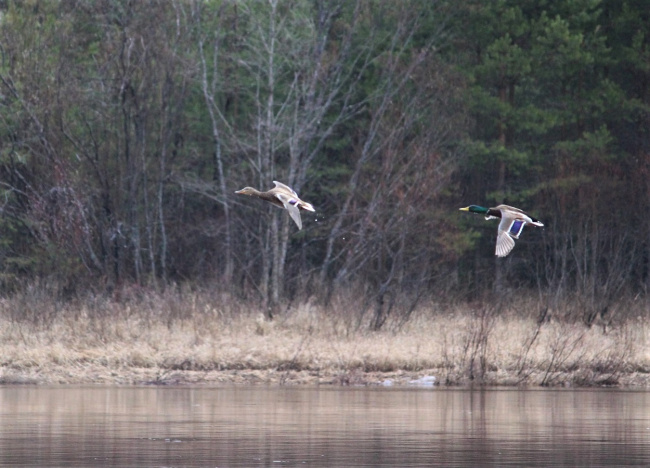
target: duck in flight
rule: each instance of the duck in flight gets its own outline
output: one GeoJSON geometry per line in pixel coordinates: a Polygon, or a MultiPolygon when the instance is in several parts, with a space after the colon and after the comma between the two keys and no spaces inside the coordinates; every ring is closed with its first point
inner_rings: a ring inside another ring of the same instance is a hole
{"type": "Polygon", "coordinates": [[[503,204],[492,208],[486,208],[481,206],[471,205],[459,210],[484,215],[486,220],[493,219],[501,219],[498,228],[498,232],[495,253],[497,257],[504,257],[508,255],[514,247],[515,243],[514,239],[518,239],[526,224],[543,227],[543,223],[517,208],[503,204]]]}
{"type": "Polygon", "coordinates": [[[299,229],[302,229],[302,224],[300,210],[305,210],[315,212],[314,207],[309,203],[302,201],[293,189],[286,185],[277,181],[273,181],[275,187],[265,192],[263,192],[251,187],[246,187],[234,193],[245,195],[254,196],[271,203],[276,206],[287,210],[299,229]]]}

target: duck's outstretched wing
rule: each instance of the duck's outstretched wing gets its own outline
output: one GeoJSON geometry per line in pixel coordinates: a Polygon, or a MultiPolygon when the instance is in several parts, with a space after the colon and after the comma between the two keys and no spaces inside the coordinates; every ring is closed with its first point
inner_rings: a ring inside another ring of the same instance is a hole
{"type": "Polygon", "coordinates": [[[300,214],[298,206],[299,198],[295,197],[282,193],[276,193],[275,195],[277,199],[281,202],[284,207],[289,213],[291,217],[299,228],[299,230],[302,229],[302,223],[300,214]]]}
{"type": "Polygon", "coordinates": [[[527,221],[520,219],[516,219],[506,216],[504,212],[498,227],[498,232],[495,255],[499,257],[505,257],[511,252],[515,245],[514,239],[518,239],[527,221]]]}
{"type": "Polygon", "coordinates": [[[543,227],[544,225],[542,222],[534,218],[522,210],[511,206],[505,205],[500,205],[494,208],[501,212],[502,218],[507,218],[513,220],[519,220],[539,227],[543,227]]]}
{"type": "Polygon", "coordinates": [[[296,205],[286,204],[284,206],[287,210],[291,216],[291,219],[293,219],[298,227],[298,229],[302,229],[302,219],[300,219],[300,211],[296,205]]]}
{"type": "Polygon", "coordinates": [[[277,181],[273,181],[274,185],[275,183],[276,188],[282,189],[287,191],[294,195],[297,199],[298,197],[298,196],[296,192],[290,187],[282,183],[277,181]]]}
{"type": "Polygon", "coordinates": [[[515,245],[515,241],[510,236],[507,232],[499,230],[496,244],[495,255],[499,257],[505,257],[511,252],[515,245]]]}
{"type": "Polygon", "coordinates": [[[285,205],[285,206],[291,217],[299,228],[299,230],[302,229],[302,225],[301,216],[298,208],[294,205],[288,204],[289,205],[285,205]]]}

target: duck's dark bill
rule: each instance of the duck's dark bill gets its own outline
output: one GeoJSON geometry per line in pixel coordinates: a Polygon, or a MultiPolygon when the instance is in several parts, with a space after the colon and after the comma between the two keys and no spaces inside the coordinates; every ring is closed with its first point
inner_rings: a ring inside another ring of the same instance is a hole
{"type": "Polygon", "coordinates": [[[514,220],[509,230],[509,234],[514,237],[518,238],[522,231],[525,224],[525,222],[521,220],[514,220]]]}

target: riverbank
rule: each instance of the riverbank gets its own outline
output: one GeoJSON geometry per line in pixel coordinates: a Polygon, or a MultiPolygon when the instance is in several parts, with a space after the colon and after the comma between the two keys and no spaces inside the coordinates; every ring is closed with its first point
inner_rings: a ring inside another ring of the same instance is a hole
{"type": "Polygon", "coordinates": [[[293,307],[270,321],[258,313],[231,309],[227,312],[209,301],[186,298],[173,303],[142,302],[136,305],[107,302],[70,306],[31,317],[15,308],[23,305],[5,301],[0,304],[0,384],[216,385],[221,384],[323,385],[420,385],[599,386],[650,387],[650,324],[640,317],[606,329],[580,323],[538,322],[533,318],[461,307],[441,309],[432,304],[415,312],[406,323],[389,323],[380,331],[370,332],[352,311],[325,309],[308,303],[293,307]]]}

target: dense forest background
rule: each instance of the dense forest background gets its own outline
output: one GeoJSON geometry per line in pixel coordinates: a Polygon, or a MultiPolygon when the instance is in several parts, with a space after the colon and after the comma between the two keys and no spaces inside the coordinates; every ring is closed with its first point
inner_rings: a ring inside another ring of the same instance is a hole
{"type": "Polygon", "coordinates": [[[391,314],[406,317],[423,299],[472,301],[532,294],[544,310],[586,321],[635,309],[632,303],[646,303],[650,275],[650,6],[643,0],[464,0],[72,1],[2,1],[0,7],[0,291],[7,296],[32,287],[62,300],[89,295],[116,295],[135,288],[210,287],[261,305],[271,315],[284,304],[313,298],[326,304],[343,294],[359,298],[378,329],[391,314]],[[543,221],[545,229],[528,227],[512,253],[504,259],[494,258],[496,223],[457,211],[468,204],[491,206],[504,202],[521,208],[543,221]],[[285,212],[233,192],[249,184],[266,191],[275,179],[289,184],[318,211],[303,214],[304,229],[299,231],[285,212]]]}

